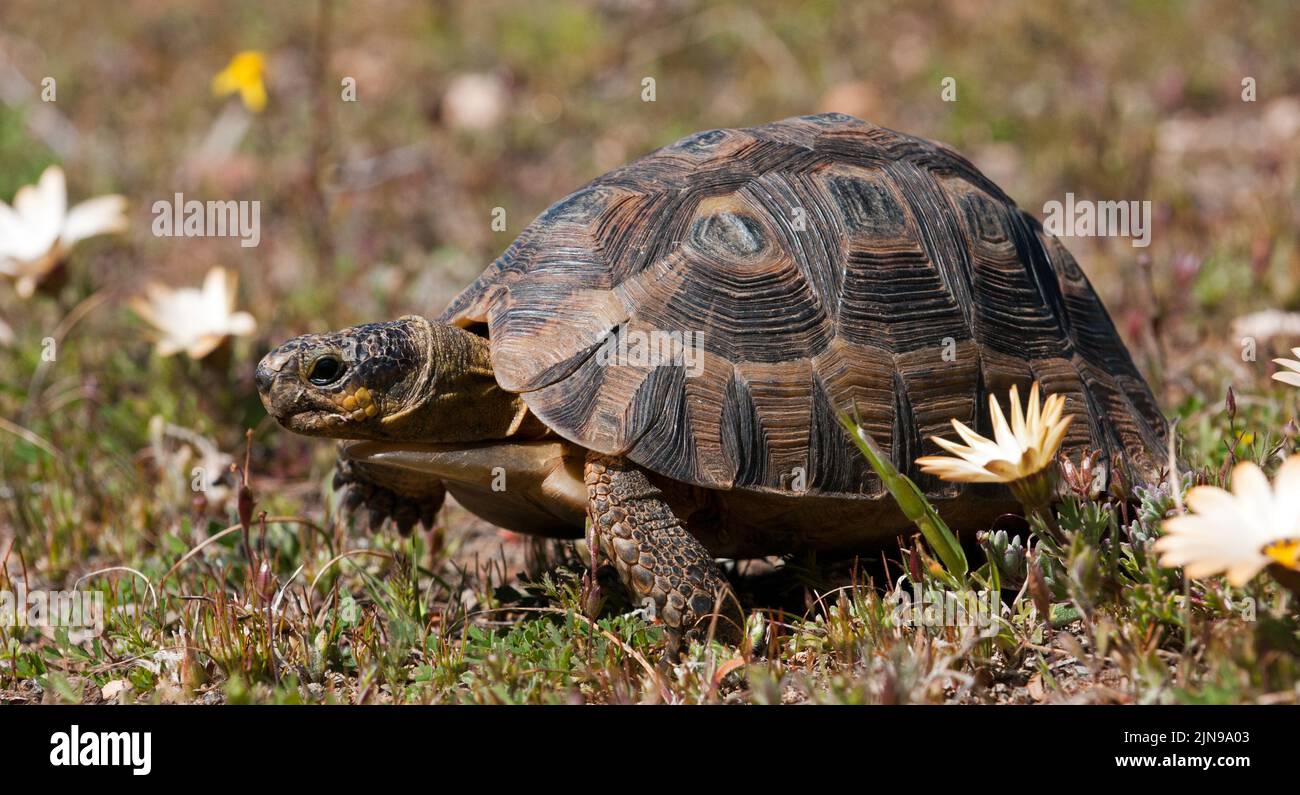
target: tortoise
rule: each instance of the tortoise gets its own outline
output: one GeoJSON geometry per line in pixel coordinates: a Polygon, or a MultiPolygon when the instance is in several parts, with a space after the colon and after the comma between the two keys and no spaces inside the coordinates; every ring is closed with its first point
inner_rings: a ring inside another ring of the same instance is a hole
{"type": "Polygon", "coordinates": [[[694,134],[600,177],[546,209],[435,321],[418,316],[294,338],[262,359],[254,378],[267,411],[291,432],[342,439],[336,486],[349,485],[348,505],[368,507],[372,525],[391,517],[402,532],[431,521],[448,490],[466,509],[505,529],[560,538],[586,537],[591,555],[612,564],[630,593],[663,620],[673,647],[731,598],[714,559],[870,549],[910,526],[836,418],[849,411],[959,532],[981,528],[1018,505],[1003,485],[946,483],[917,471],[916,458],[939,450],[930,439],[954,417],[990,436],[985,396],[1038,381],[1078,415],[1063,446],[1068,455],[1088,449],[1135,484],[1154,479],[1167,430],[1155,400],[1085,275],[1062,244],[963,157],[943,145],[834,113],[694,134]]]}

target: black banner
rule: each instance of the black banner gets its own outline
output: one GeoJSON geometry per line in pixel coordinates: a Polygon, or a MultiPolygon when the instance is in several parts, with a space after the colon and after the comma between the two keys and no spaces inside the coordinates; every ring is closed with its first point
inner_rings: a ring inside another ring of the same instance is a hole
{"type": "Polygon", "coordinates": [[[518,773],[596,776],[592,783],[605,788],[635,769],[649,781],[658,775],[689,776],[739,783],[772,767],[796,775],[865,775],[902,765],[919,785],[937,775],[1069,776],[1118,781],[1154,775],[1178,780],[1282,773],[1294,765],[1294,712],[1280,707],[1091,707],[1081,706],[928,708],[924,707],[743,708],[658,706],[642,708],[362,707],[343,709],[300,707],[139,707],[135,708],[15,707],[0,710],[0,746],[8,763],[19,763],[51,785],[70,779],[185,785],[196,780],[248,780],[263,784],[337,783],[341,777],[365,779],[394,764],[417,771],[425,766],[432,785],[454,765],[457,780],[477,769],[494,778],[504,760],[518,773]]]}

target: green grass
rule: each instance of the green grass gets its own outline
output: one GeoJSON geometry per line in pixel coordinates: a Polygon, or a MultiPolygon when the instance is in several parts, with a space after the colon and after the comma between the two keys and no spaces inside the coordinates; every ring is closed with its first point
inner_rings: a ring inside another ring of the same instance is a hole
{"type": "MultiPolygon", "coordinates": [[[[533,542],[530,556],[469,559],[451,529],[403,540],[392,534],[367,536],[327,506],[311,516],[280,514],[279,482],[252,473],[254,504],[247,549],[232,502],[225,520],[196,524],[181,510],[174,532],[155,533],[169,512],[149,498],[129,455],[113,456],[113,439],[83,440],[86,448],[62,447],[59,457],[12,438],[6,444],[7,481],[41,486],[8,502],[24,539],[11,550],[9,572],[26,569],[30,582],[63,583],[114,564],[136,569],[89,574],[83,585],[102,592],[109,619],[102,635],[76,644],[62,631],[0,629],[0,692],[5,700],[93,701],[109,682],[131,682],[117,700],[233,702],[596,702],[803,701],[861,703],[959,701],[1109,700],[1132,702],[1223,702],[1295,699],[1300,627],[1290,595],[1265,576],[1241,590],[1213,580],[1184,584],[1176,571],[1158,568],[1149,547],[1172,503],[1167,486],[1139,494],[1140,507],[1129,512],[1113,502],[1067,500],[1056,509],[1057,528],[1012,536],[1002,529],[979,534],[970,587],[996,587],[1006,608],[991,626],[906,626],[893,609],[899,593],[924,592],[932,603],[962,591],[918,536],[890,556],[889,581],[858,566],[816,572],[821,588],[807,588],[803,613],[755,608],[742,646],[695,645],[676,669],[661,668],[662,629],[615,608],[593,625],[580,614],[578,560],[559,542],[533,542]],[[92,471],[75,462],[105,460],[92,471]]],[[[1201,416],[1222,442],[1234,437],[1223,412],[1201,416]]],[[[1218,482],[1214,457],[1203,468],[1218,482]]]]}

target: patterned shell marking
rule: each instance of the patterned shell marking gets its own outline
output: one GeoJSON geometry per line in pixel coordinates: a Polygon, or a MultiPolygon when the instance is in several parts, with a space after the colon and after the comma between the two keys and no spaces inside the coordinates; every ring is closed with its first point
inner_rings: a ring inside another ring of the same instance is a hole
{"type": "Polygon", "coordinates": [[[881,496],[881,485],[835,419],[840,411],[854,412],[901,469],[934,497],[956,497],[964,487],[919,475],[912,461],[937,450],[929,435],[949,435],[953,417],[991,436],[985,397],[1039,380],[1047,391],[1067,395],[1067,410],[1078,415],[1065,449],[1098,448],[1112,465],[1121,461],[1134,481],[1152,478],[1166,429],[1156,403],[1086,278],[1065,248],[961,156],[944,147],[839,114],[824,114],[754,128],[700,132],[597,179],[545,211],[444,313],[443,320],[464,326],[487,323],[496,376],[557,433],[592,450],[624,456],[662,475],[700,486],[862,498],[881,496]],[[607,363],[600,346],[687,337],[695,333],[703,366],[607,363]]]}

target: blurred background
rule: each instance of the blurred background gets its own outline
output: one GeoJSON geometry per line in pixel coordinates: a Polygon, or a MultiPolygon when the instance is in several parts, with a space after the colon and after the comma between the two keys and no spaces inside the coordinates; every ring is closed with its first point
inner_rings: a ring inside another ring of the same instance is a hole
{"type": "MultiPolygon", "coordinates": [[[[1034,215],[1069,191],[1081,199],[1152,201],[1156,218],[1150,248],[1132,248],[1126,238],[1067,239],[1168,411],[1195,427],[1205,406],[1219,407],[1227,384],[1269,392],[1270,355],[1299,340],[1300,254],[1297,250],[1300,130],[1300,15],[1290,3],[1041,1],[710,3],[680,0],[240,2],[6,0],[0,7],[0,200],[8,201],[55,163],[67,173],[69,201],[118,193],[129,201],[127,230],[82,242],[67,259],[65,277],[26,299],[0,283],[0,414],[12,425],[0,437],[8,499],[0,501],[0,526],[29,525],[48,534],[54,567],[100,543],[129,555],[136,542],[153,543],[193,509],[182,487],[174,501],[161,499],[156,417],[242,458],[245,428],[255,428],[254,470],[274,484],[265,501],[314,500],[332,461],[330,446],[292,437],[268,424],[250,381],[257,357],[289,336],[412,312],[435,315],[545,207],[603,172],[696,130],[756,124],[831,109],[955,146],[1034,215]],[[194,286],[217,264],[239,274],[238,307],[256,318],[256,332],[204,361],[156,356],[145,324],[126,303],[147,281],[194,286]],[[247,249],[232,237],[158,237],[151,232],[153,202],[185,199],[260,201],[260,243],[247,249]],[[263,54],[264,107],[214,93],[213,79],[246,50],[263,54]],[[1260,343],[1256,361],[1242,361],[1240,339],[1246,332],[1260,343]],[[52,542],[64,527],[120,529],[68,534],[66,548],[52,542]],[[57,362],[42,361],[44,339],[59,343],[57,362]],[[56,100],[41,100],[46,77],[55,79],[56,100]],[[504,229],[493,229],[494,208],[504,209],[504,229]],[[30,435],[58,451],[62,467],[30,435]]],[[[1259,408],[1283,422],[1284,403],[1259,408]]]]}

